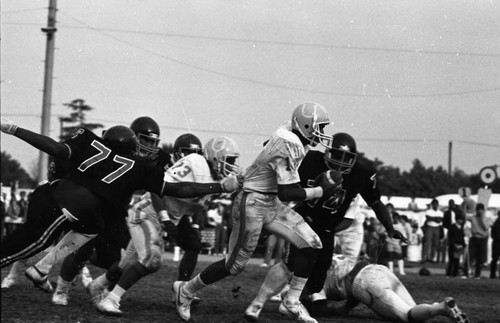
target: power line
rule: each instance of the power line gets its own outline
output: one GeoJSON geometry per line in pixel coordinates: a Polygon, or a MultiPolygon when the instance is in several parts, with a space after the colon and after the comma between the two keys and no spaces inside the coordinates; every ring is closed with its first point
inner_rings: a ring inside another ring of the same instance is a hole
{"type": "Polygon", "coordinates": [[[126,45],[149,53],[153,55],[170,61],[175,63],[208,73],[239,81],[275,88],[294,91],[338,96],[347,97],[376,98],[420,98],[437,97],[452,96],[470,94],[474,94],[500,91],[500,86],[491,88],[440,93],[422,94],[413,93],[413,94],[394,95],[386,91],[385,95],[358,93],[351,93],[332,91],[316,90],[290,86],[261,81],[242,77],[230,74],[207,68],[186,62],[180,60],[151,50],[137,45],[131,42],[123,40],[117,37],[90,25],[85,22],[71,16],[67,14],[63,13],[66,16],[85,26],[90,29],[95,31],[126,45]]]}
{"type": "MultiPolygon", "coordinates": [[[[480,146],[500,148],[500,145],[480,142],[458,140],[434,139],[420,138],[422,139],[412,138],[356,138],[356,141],[383,142],[394,142],[405,143],[414,142],[412,143],[430,142],[443,143],[453,141],[451,142],[480,146]]],[[[182,127],[166,125],[160,125],[160,128],[170,130],[179,130],[205,133],[212,133],[221,134],[220,130],[197,128],[186,129],[186,127],[182,127]]],[[[230,131],[226,129],[222,133],[243,136],[254,136],[269,137],[270,133],[245,132],[241,131],[230,131]]],[[[90,121],[126,125],[130,123],[130,121],[126,121],[128,122],[99,118],[86,118],[90,121]]],[[[3,113],[2,115],[9,117],[35,117],[40,118],[40,114],[26,113],[3,113]]],[[[61,117],[62,115],[51,116],[54,117],[61,117]]]]}
{"type": "MultiPolygon", "coordinates": [[[[365,51],[370,51],[396,53],[420,54],[443,55],[482,57],[487,57],[500,58],[500,53],[495,53],[466,52],[456,51],[432,50],[418,49],[404,49],[381,47],[353,46],[351,45],[338,45],[311,43],[307,43],[284,41],[241,38],[237,38],[214,36],[209,36],[185,34],[156,32],[132,30],[108,28],[99,28],[88,26],[76,26],[62,24],[58,25],[70,29],[81,29],[105,32],[130,34],[147,35],[162,37],[203,40],[211,40],[229,42],[259,44],[286,46],[314,48],[365,51]]],[[[5,22],[2,24],[8,24],[12,25],[21,24],[26,25],[30,23],[13,23],[5,22]]],[[[62,12],[63,15],[75,20],[76,19],[62,12]]]]}
{"type": "Polygon", "coordinates": [[[63,13],[62,14],[83,25],[88,29],[95,31],[130,47],[135,48],[174,63],[211,74],[247,83],[274,88],[293,91],[345,97],[374,98],[421,98],[440,97],[455,96],[473,94],[496,92],[500,90],[500,86],[481,89],[467,90],[436,93],[421,94],[417,93],[403,94],[391,94],[388,90],[383,94],[352,93],[337,91],[316,90],[314,89],[297,87],[273,83],[247,78],[222,72],[186,62],[151,50],[140,46],[131,42],[123,40],[115,36],[110,34],[103,29],[96,28],[82,21],[67,14],[63,13]]]}

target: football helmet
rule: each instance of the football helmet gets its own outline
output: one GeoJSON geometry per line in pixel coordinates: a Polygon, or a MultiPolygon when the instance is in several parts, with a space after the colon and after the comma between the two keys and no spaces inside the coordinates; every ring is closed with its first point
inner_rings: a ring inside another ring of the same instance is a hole
{"type": "Polygon", "coordinates": [[[218,176],[222,178],[227,176],[232,173],[239,173],[239,168],[238,159],[240,155],[238,146],[234,140],[230,138],[222,136],[218,136],[211,139],[206,143],[204,151],[205,157],[211,166],[212,170],[216,172],[218,176]]]}
{"type": "Polygon", "coordinates": [[[123,155],[133,155],[138,153],[139,143],[135,134],[131,129],[125,126],[118,125],[110,128],[105,131],[102,137],[104,144],[108,147],[112,149],[115,153],[123,155]]]}
{"type": "Polygon", "coordinates": [[[160,139],[160,130],[158,125],[152,118],[145,116],[134,119],[130,127],[136,135],[138,139],[139,145],[139,153],[143,156],[145,156],[158,153],[159,147],[158,147],[160,139]]]}
{"type": "Polygon", "coordinates": [[[307,102],[309,103],[304,103],[296,107],[292,114],[292,130],[297,130],[304,138],[308,140],[311,146],[316,146],[318,142],[327,148],[331,148],[331,137],[323,133],[323,128],[327,125],[331,123],[328,116],[326,109],[322,106],[316,103],[307,102]]]}
{"type": "Polygon", "coordinates": [[[196,136],[190,133],[187,133],[180,136],[175,140],[173,148],[174,150],[174,160],[176,161],[192,153],[202,154],[202,145],[200,139],[196,136]]]}
{"type": "Polygon", "coordinates": [[[343,174],[347,174],[350,172],[356,161],[357,156],[356,143],[353,137],[346,133],[337,133],[332,136],[332,145],[330,149],[326,150],[324,157],[326,165],[330,169],[339,171],[343,174]]]}

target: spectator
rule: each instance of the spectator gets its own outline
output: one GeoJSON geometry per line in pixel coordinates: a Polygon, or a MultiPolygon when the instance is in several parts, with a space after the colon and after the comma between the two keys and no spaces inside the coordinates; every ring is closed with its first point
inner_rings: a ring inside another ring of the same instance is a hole
{"type": "MultiPolygon", "coordinates": [[[[404,229],[404,231],[402,231],[403,234],[408,240],[412,231],[412,227],[408,217],[405,215],[401,215],[400,220],[401,223],[404,229]]],[[[401,246],[402,248],[402,255],[404,260],[406,260],[408,256],[408,244],[404,243],[403,242],[401,246]]]]}
{"type": "Polygon", "coordinates": [[[411,211],[415,212],[419,212],[419,208],[415,200],[415,197],[411,197],[411,200],[408,205],[408,210],[411,211]]]}
{"type": "MultiPolygon", "coordinates": [[[[497,263],[500,257],[500,209],[497,213],[497,218],[495,222],[493,224],[491,229],[492,247],[492,257],[490,265],[490,278],[496,278],[496,273],[497,263]]],[[[500,277],[500,268],[499,270],[499,279],[500,277]]]]}
{"type": "Polygon", "coordinates": [[[6,233],[7,235],[14,231],[20,222],[19,218],[20,214],[20,207],[17,200],[16,194],[12,191],[10,195],[10,200],[7,208],[6,229],[6,233]]]}
{"type": "Polygon", "coordinates": [[[471,198],[469,194],[467,194],[463,197],[463,201],[461,207],[464,212],[465,212],[466,216],[472,216],[474,213],[476,209],[476,202],[471,198]]]}
{"type": "Polygon", "coordinates": [[[449,229],[455,222],[456,215],[459,210],[455,204],[455,201],[451,198],[448,202],[448,209],[444,212],[443,217],[443,227],[447,229],[449,229]]]}
{"type": "MultiPolygon", "coordinates": [[[[395,239],[387,237],[386,242],[386,248],[387,254],[388,266],[391,272],[394,272],[394,260],[397,260],[398,268],[400,275],[405,275],[404,266],[404,261],[402,255],[401,241],[399,239],[395,239]]],[[[403,225],[400,220],[400,215],[394,212],[392,216],[394,229],[400,232],[405,232],[403,225]]]]}
{"type": "Polygon", "coordinates": [[[469,248],[470,262],[475,262],[475,271],[474,278],[478,280],[481,276],[481,268],[483,264],[486,260],[487,246],[489,225],[488,225],[485,213],[485,206],[481,203],[476,204],[476,211],[475,215],[471,219],[471,236],[469,244],[469,248]]]}
{"type": "Polygon", "coordinates": [[[452,224],[448,230],[448,260],[449,258],[448,266],[445,274],[449,277],[455,277],[458,275],[458,271],[460,259],[464,252],[466,246],[464,236],[464,225],[465,217],[463,213],[457,213],[455,219],[455,223],[452,224]]]}
{"type": "Polygon", "coordinates": [[[27,195],[25,191],[21,191],[19,194],[20,196],[20,200],[18,201],[19,209],[20,207],[20,212],[19,217],[22,218],[22,222],[24,223],[26,221],[28,205],[27,195]]]}
{"type": "Polygon", "coordinates": [[[211,210],[207,211],[209,212],[209,217],[212,217],[215,221],[215,241],[214,252],[217,256],[221,254],[225,255],[227,251],[227,235],[226,237],[227,226],[223,218],[224,206],[220,203],[213,203],[216,205],[211,206],[211,210]]]}
{"type": "Polygon", "coordinates": [[[423,236],[422,232],[419,228],[419,226],[417,222],[416,221],[411,224],[412,229],[410,234],[408,237],[409,242],[408,251],[408,261],[416,262],[421,260],[422,244],[423,236]]]}
{"type": "Polygon", "coordinates": [[[443,212],[438,209],[439,203],[437,199],[433,199],[431,203],[431,207],[426,213],[426,218],[424,238],[425,240],[423,261],[426,262],[426,261],[435,262],[437,261],[437,253],[439,246],[441,238],[441,231],[442,227],[441,224],[443,220],[443,212]]]}
{"type": "Polygon", "coordinates": [[[368,258],[369,258],[371,262],[376,262],[377,258],[376,260],[379,250],[379,244],[378,246],[379,239],[378,234],[376,231],[375,224],[376,218],[372,217],[373,218],[370,218],[368,223],[366,226],[365,240],[366,250],[366,254],[368,258]]]}

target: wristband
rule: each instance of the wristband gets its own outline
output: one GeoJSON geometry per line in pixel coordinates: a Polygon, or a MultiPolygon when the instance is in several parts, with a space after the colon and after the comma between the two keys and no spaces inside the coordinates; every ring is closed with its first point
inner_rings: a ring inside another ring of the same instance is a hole
{"type": "Polygon", "coordinates": [[[170,218],[167,211],[165,210],[163,210],[159,212],[159,217],[161,222],[168,221],[170,221],[170,218]]]}
{"type": "Polygon", "coordinates": [[[323,190],[321,186],[316,186],[318,187],[306,188],[304,189],[306,196],[305,200],[309,200],[317,198],[321,198],[323,194],[323,190]]]}

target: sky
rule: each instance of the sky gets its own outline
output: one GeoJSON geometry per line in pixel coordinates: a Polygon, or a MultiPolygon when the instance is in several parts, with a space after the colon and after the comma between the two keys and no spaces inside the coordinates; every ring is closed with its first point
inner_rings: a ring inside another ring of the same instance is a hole
{"type": "MultiPolygon", "coordinates": [[[[452,168],[459,168],[470,174],[478,173],[483,166],[500,165],[500,1],[437,1],[433,0],[411,1],[397,0],[321,1],[259,0],[251,1],[153,0],[147,1],[113,0],[58,1],[50,137],[57,139],[59,132],[59,117],[68,115],[69,111],[63,104],[79,98],[95,109],[87,114],[87,122],[99,122],[108,127],[119,124],[129,125],[138,116],[149,115],[161,126],[161,142],[172,143],[181,133],[192,132],[205,143],[213,136],[225,135],[237,140],[241,153],[240,165],[248,166],[270,134],[290,117],[294,108],[305,101],[318,102],[326,108],[333,123],[326,128],[326,133],[349,132],[357,141],[358,150],[389,165],[408,171],[417,157],[427,167],[448,167],[448,145],[452,141],[452,168]]],[[[1,0],[1,115],[30,130],[40,132],[46,37],[41,28],[47,26],[48,0],[1,0]]],[[[19,161],[31,175],[37,164],[38,151],[15,137],[1,134],[1,149],[19,161]]]]}

